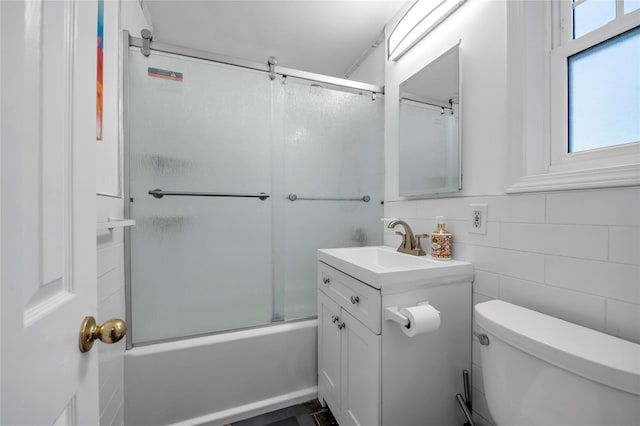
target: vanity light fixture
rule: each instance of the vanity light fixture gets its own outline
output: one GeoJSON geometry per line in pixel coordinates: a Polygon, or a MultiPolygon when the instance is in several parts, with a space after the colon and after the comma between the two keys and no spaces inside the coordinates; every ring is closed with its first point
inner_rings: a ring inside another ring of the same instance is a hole
{"type": "Polygon", "coordinates": [[[417,0],[407,11],[397,24],[389,37],[388,44],[388,59],[396,61],[412,47],[460,7],[467,0],[417,0]]]}

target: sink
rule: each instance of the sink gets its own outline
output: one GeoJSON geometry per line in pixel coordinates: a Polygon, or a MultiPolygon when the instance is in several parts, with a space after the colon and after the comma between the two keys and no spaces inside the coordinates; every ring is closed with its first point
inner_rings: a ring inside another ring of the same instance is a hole
{"type": "Polygon", "coordinates": [[[425,263],[426,258],[422,257],[412,256],[407,254],[401,253],[390,247],[383,246],[381,247],[363,247],[347,248],[329,249],[325,251],[350,263],[361,266],[368,269],[382,271],[386,269],[420,268],[433,262],[430,260],[425,263]]]}
{"type": "Polygon", "coordinates": [[[423,285],[431,283],[437,285],[464,281],[468,282],[473,279],[473,267],[471,263],[457,260],[443,261],[432,260],[429,256],[414,256],[398,252],[394,248],[386,246],[373,246],[369,247],[355,247],[322,249],[318,250],[318,260],[343,272],[381,291],[409,287],[413,285],[423,285]]]}

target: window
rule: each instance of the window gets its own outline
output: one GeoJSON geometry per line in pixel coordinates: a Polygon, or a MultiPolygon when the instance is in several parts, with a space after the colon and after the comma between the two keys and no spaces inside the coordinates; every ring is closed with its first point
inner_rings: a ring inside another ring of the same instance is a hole
{"type": "Polygon", "coordinates": [[[616,0],[582,0],[572,2],[572,27],[573,39],[578,38],[608,23],[616,18],[616,0]]]}
{"type": "Polygon", "coordinates": [[[572,153],[621,145],[640,141],[640,26],[573,55],[568,58],[568,152],[572,153]]]}
{"type": "Polygon", "coordinates": [[[551,52],[551,158],[550,171],[572,170],[596,167],[607,167],[639,161],[631,157],[640,152],[640,10],[640,1],[618,0],[561,0],[556,11],[555,28],[559,29],[560,36],[551,52]]]}
{"type": "Polygon", "coordinates": [[[552,0],[546,1],[507,2],[508,28],[508,65],[510,80],[509,86],[512,115],[511,133],[514,139],[514,176],[519,179],[507,191],[517,192],[610,187],[640,185],[640,0],[552,0]]]}

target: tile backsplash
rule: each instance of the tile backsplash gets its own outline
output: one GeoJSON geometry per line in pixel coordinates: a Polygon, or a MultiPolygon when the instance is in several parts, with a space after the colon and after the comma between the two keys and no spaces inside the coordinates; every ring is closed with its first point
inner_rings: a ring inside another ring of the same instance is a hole
{"type": "MultiPolygon", "coordinates": [[[[124,240],[124,228],[115,228],[111,230],[100,230],[97,234],[97,271],[98,305],[97,318],[98,324],[113,318],[118,318],[126,320],[125,307],[124,240]]],[[[124,363],[125,339],[114,344],[99,344],[95,346],[98,350],[100,426],[124,426],[124,363]]],[[[109,217],[123,217],[121,199],[97,196],[97,222],[104,222],[109,217]]]]}
{"type": "MultiPolygon", "coordinates": [[[[475,268],[474,303],[495,299],[500,299],[635,342],[640,343],[640,187],[614,189],[570,191],[544,193],[397,201],[385,203],[385,217],[396,217],[406,220],[416,233],[430,232],[435,228],[437,215],[445,215],[445,222],[454,239],[453,258],[472,262],[475,268]],[[488,223],[486,236],[469,233],[471,221],[469,204],[488,204],[488,223]]],[[[492,424],[484,400],[478,347],[474,341],[473,364],[473,383],[474,411],[480,423],[492,424]]],[[[400,240],[393,232],[385,231],[385,245],[397,246],[400,240]]]]}

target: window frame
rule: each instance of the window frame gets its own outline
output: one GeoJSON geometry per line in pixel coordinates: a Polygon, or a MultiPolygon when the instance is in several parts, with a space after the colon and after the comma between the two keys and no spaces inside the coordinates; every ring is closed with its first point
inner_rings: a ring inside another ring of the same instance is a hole
{"type": "Polygon", "coordinates": [[[620,15],[623,5],[622,1],[617,1],[618,16],[607,24],[574,40],[573,35],[573,9],[571,0],[548,0],[544,2],[507,1],[508,31],[508,67],[510,100],[513,116],[510,132],[515,144],[513,151],[514,177],[515,182],[506,192],[529,192],[589,188],[598,188],[640,185],[640,142],[572,153],[568,153],[568,58],[573,55],[639,26],[640,10],[620,15]],[[527,67],[540,63],[539,73],[528,71],[527,67]],[[535,93],[543,88],[544,94],[535,93]]]}
{"type": "MultiPolygon", "coordinates": [[[[568,153],[568,112],[569,100],[568,77],[568,58],[632,29],[640,26],[640,15],[638,10],[625,15],[620,15],[605,25],[574,40],[573,35],[573,10],[571,1],[562,1],[559,6],[559,13],[554,13],[553,24],[558,30],[560,36],[550,53],[551,113],[551,156],[550,171],[559,171],[587,167],[615,166],[626,162],[636,154],[635,162],[640,162],[640,140],[629,144],[572,153],[568,153]]],[[[618,1],[616,6],[622,11],[622,2],[618,1]]]]}

